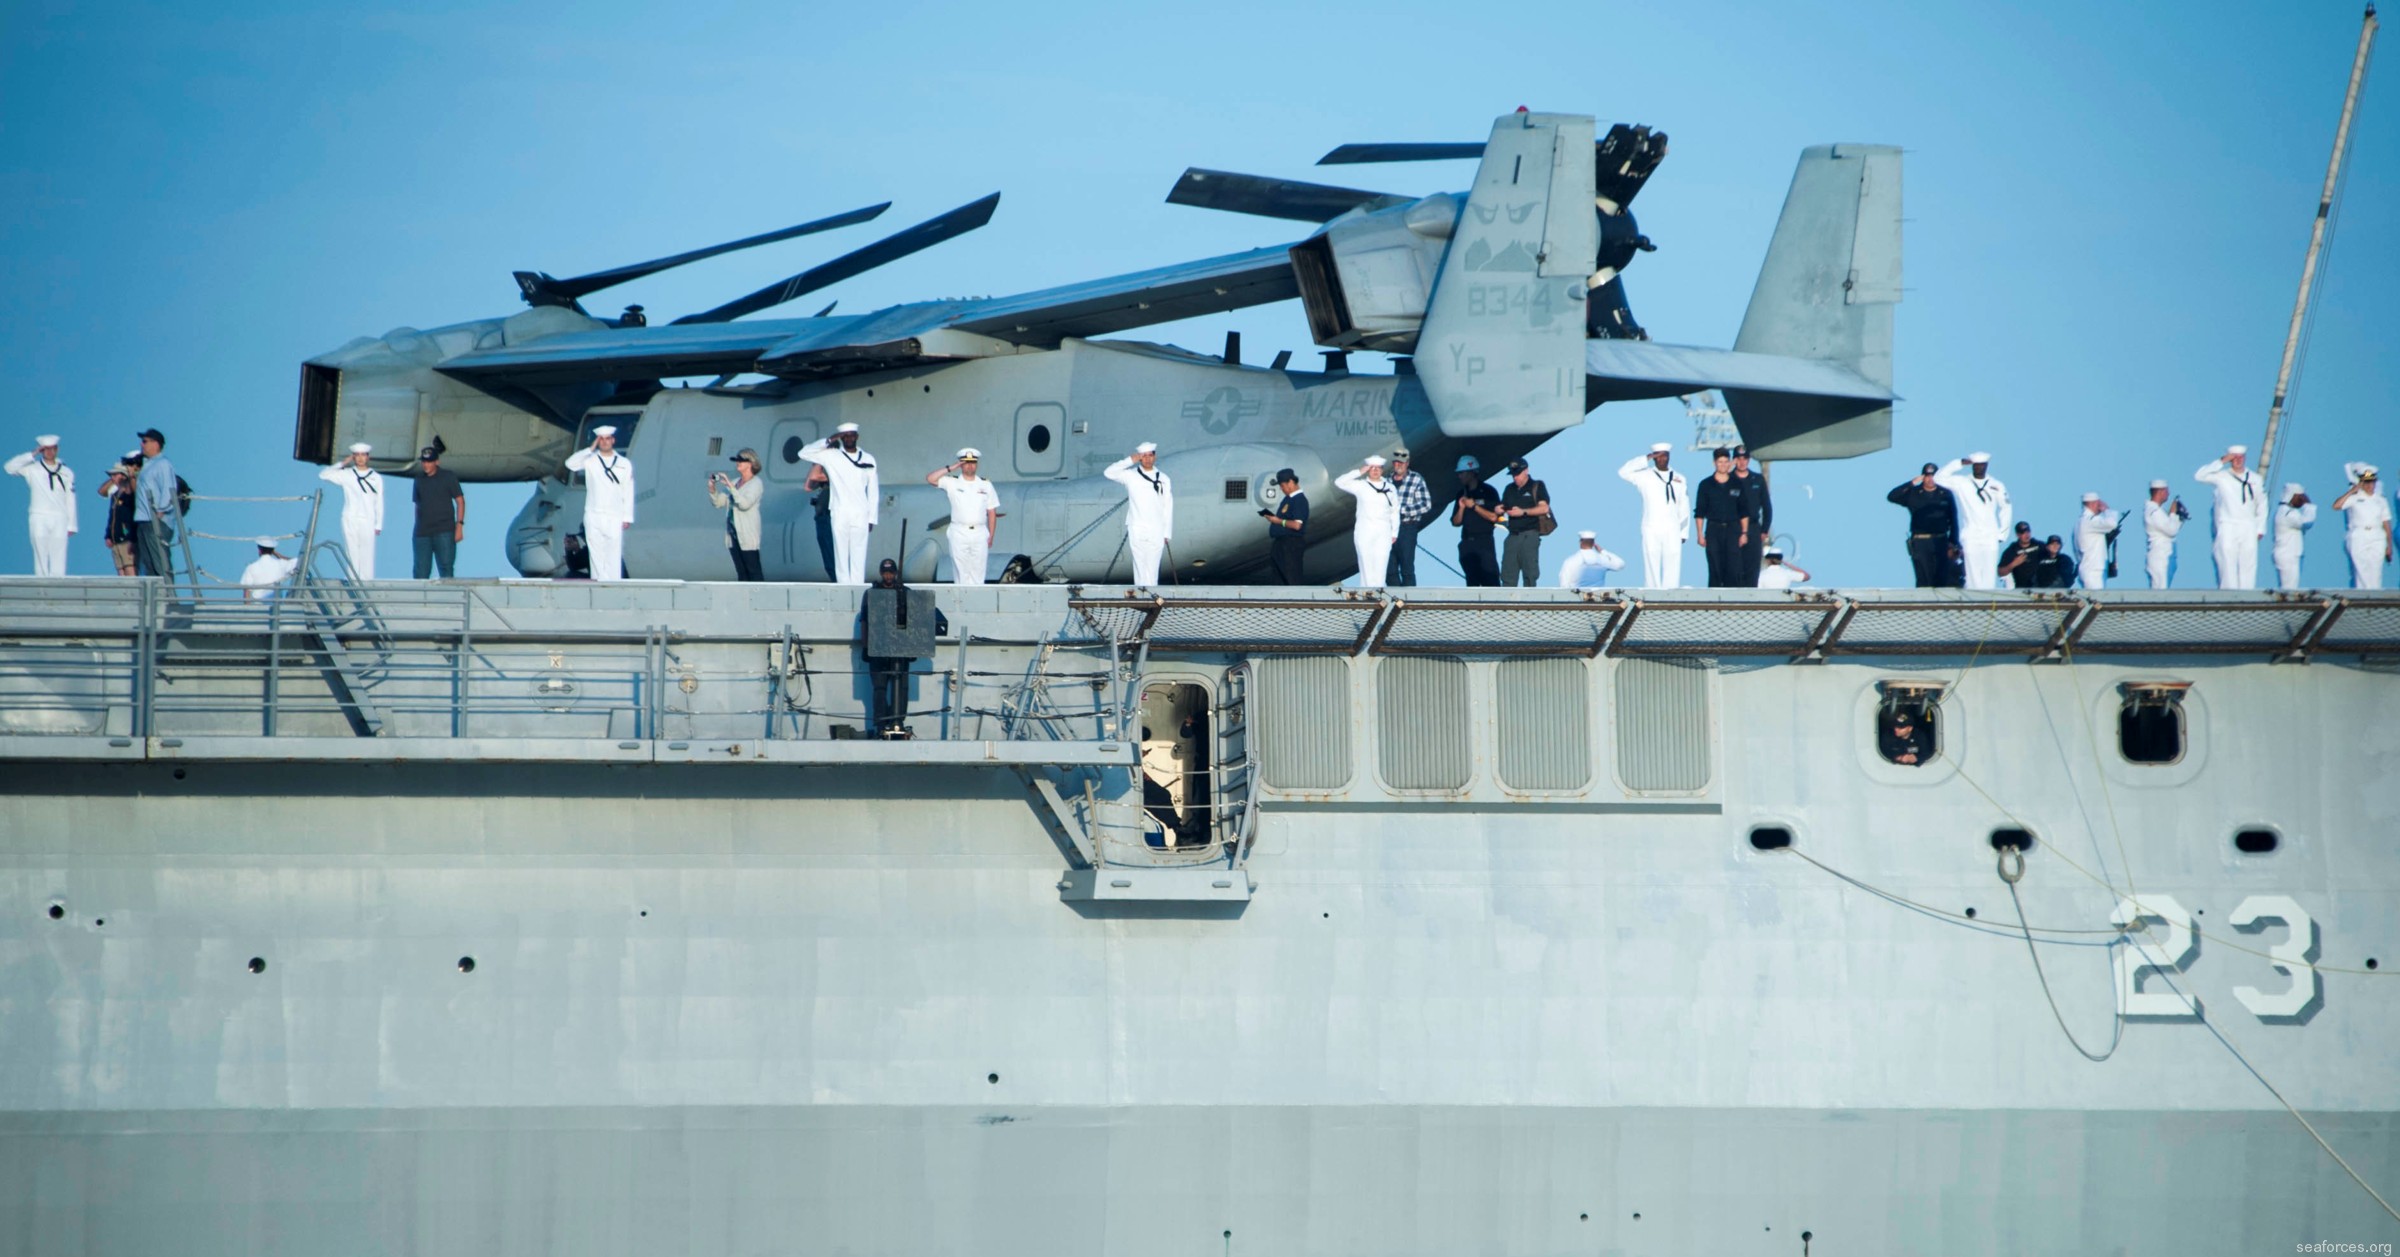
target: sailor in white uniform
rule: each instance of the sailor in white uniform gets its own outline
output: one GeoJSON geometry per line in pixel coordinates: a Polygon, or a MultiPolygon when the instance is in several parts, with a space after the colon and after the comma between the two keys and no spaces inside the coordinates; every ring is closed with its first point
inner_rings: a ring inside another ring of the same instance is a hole
{"type": "Polygon", "coordinates": [[[1389,554],[1399,532],[1400,515],[1396,488],[1385,475],[1386,460],[1380,456],[1369,456],[1360,468],[1351,469],[1335,479],[1334,486],[1358,500],[1352,538],[1358,566],[1357,587],[1365,590],[1384,587],[1389,554]]]}
{"type": "Polygon", "coordinates": [[[1624,559],[1597,545],[1595,532],[1587,530],[1579,533],[1579,548],[1570,553],[1559,569],[1557,586],[1564,589],[1604,588],[1608,572],[1624,569],[1624,559]]]}
{"type": "Polygon", "coordinates": [[[624,533],[634,523],[636,490],[632,460],[615,451],[616,428],[607,424],[593,428],[594,444],[570,455],[565,464],[568,469],[585,473],[583,524],[592,577],[596,581],[614,581],[623,579],[622,552],[624,533]]]}
{"type": "Polygon", "coordinates": [[[1971,589],[1996,589],[1999,549],[2012,529],[2013,510],[2005,484],[1987,474],[1991,455],[1981,450],[1945,465],[1936,475],[1935,483],[1951,493],[1956,504],[1964,587],[1971,589]]]}
{"type": "Polygon", "coordinates": [[[1136,447],[1134,455],[1110,465],[1103,474],[1127,488],[1128,498],[1126,532],[1135,586],[1157,585],[1161,553],[1172,537],[1174,508],[1171,478],[1156,468],[1156,444],[1145,441],[1136,447]]]}
{"type": "Polygon", "coordinates": [[[2277,574],[2277,587],[2280,591],[2301,589],[2300,572],[2304,551],[2306,533],[2312,528],[2317,516],[2317,506],[2308,498],[2302,485],[2286,483],[2282,499],[2273,512],[2271,554],[2277,574]]]}
{"type": "Polygon", "coordinates": [[[881,494],[878,465],[872,455],[859,448],[860,429],[856,423],[840,423],[833,437],[800,451],[800,457],[824,468],[829,495],[828,514],[833,542],[835,584],[863,585],[868,582],[867,562],[870,534],[878,519],[881,494]]]}
{"type": "Polygon", "coordinates": [[[277,538],[260,537],[255,540],[259,555],[241,573],[240,580],[246,601],[265,601],[281,596],[279,588],[299,566],[299,560],[277,554],[277,538]]]}
{"type": "Polygon", "coordinates": [[[345,496],[341,519],[346,551],[359,580],[374,580],[376,575],[376,540],[384,525],[385,479],[369,467],[370,444],[357,443],[350,446],[348,459],[319,473],[318,479],[335,484],[345,496]]]}
{"type": "Polygon", "coordinates": [[[2097,589],[2106,587],[2108,538],[2121,524],[2125,512],[2111,511],[2097,493],[2087,492],[2082,495],[2082,506],[2075,528],[2078,582],[2082,588],[2097,589]]]}
{"type": "Polygon", "coordinates": [[[990,545],[1001,505],[994,485],[979,475],[979,451],[972,447],[958,450],[954,462],[928,475],[927,481],[943,491],[949,500],[951,514],[946,528],[953,569],[953,581],[959,585],[984,585],[990,545]]]}
{"type": "Polygon", "coordinates": [[[31,492],[28,515],[28,526],[36,577],[66,576],[68,538],[78,531],[73,471],[59,461],[59,436],[46,434],[35,437],[35,450],[12,456],[5,464],[6,473],[24,478],[31,492]]]}
{"type": "Polygon", "coordinates": [[[1684,475],[1668,468],[1672,444],[1662,442],[1653,444],[1647,454],[1634,457],[1619,469],[1618,476],[1633,486],[1643,499],[1641,535],[1645,587],[1653,588],[1680,588],[1680,565],[1684,545],[1691,532],[1692,500],[1684,475]]]}
{"type": "Polygon", "coordinates": [[[2376,466],[2361,462],[2345,463],[2345,473],[2352,482],[2332,506],[2346,514],[2345,548],[2351,565],[2354,589],[2383,589],[2383,568],[2394,560],[2392,502],[2381,494],[2376,466]]]}
{"type": "Polygon", "coordinates": [[[1762,555],[1763,564],[1760,574],[1757,587],[1762,589],[1787,590],[1811,580],[1810,573],[1787,561],[1779,549],[1769,548],[1762,555]]]}
{"type": "Polygon", "coordinates": [[[2189,514],[2178,498],[2170,502],[2169,485],[2162,478],[2150,481],[2148,501],[2144,505],[2144,524],[2146,544],[2146,567],[2150,589],[2168,589],[2174,572],[2176,539],[2189,514]]]}
{"type": "Polygon", "coordinates": [[[2245,468],[2246,445],[2229,445],[2224,456],[2200,467],[2195,474],[2196,481],[2211,486],[2215,498],[2212,514],[2213,550],[2219,589],[2254,589],[2258,542],[2265,533],[2270,509],[2259,475],[2245,468]]]}

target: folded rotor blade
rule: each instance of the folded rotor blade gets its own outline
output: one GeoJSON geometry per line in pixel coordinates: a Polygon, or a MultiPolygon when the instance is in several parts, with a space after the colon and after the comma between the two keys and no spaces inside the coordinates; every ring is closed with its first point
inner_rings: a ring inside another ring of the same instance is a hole
{"type": "Polygon", "coordinates": [[[653,260],[559,280],[535,272],[517,272],[515,276],[529,305],[568,305],[590,293],[702,259],[872,220],[890,207],[888,201],[775,231],[653,260]]]}
{"type": "Polygon", "coordinates": [[[1361,204],[1382,200],[1395,203],[1408,199],[1384,193],[1192,167],[1183,174],[1166,199],[1167,203],[1321,224],[1361,204]]]}
{"type": "Polygon", "coordinates": [[[997,192],[716,308],[677,319],[676,324],[726,322],[782,303],[986,225],[1000,200],[997,192]]]}
{"type": "Polygon", "coordinates": [[[1358,143],[1341,145],[1319,159],[1318,165],[1356,164],[1480,158],[1486,146],[1480,142],[1461,143],[1358,143]]]}
{"type": "Polygon", "coordinates": [[[1645,126],[1630,126],[1619,122],[1596,145],[1596,195],[1612,202],[1620,209],[1629,205],[1667,154],[1667,135],[1645,126]]]}

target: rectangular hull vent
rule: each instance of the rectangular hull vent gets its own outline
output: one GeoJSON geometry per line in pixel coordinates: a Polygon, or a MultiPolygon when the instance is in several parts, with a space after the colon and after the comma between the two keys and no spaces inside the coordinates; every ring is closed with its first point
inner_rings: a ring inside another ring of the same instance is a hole
{"type": "Polygon", "coordinates": [[[1392,789],[1406,791],[1455,791],[1465,788],[1473,773],[1472,733],[1468,664],[1456,657],[1399,657],[1386,657],[1377,663],[1377,688],[1379,764],[1383,782],[1392,789]]]}
{"type": "Polygon", "coordinates": [[[1573,658],[1504,659],[1497,666],[1499,772],[1502,783],[1510,789],[1536,791],[1578,791],[1588,786],[1591,776],[1588,664],[1573,658]]]}
{"type": "Polygon", "coordinates": [[[1630,658],[1617,662],[1615,682],[1615,734],[1618,774],[1623,787],[1632,792],[1693,793],[1704,790],[1710,782],[1710,709],[1709,680],[1714,664],[1703,660],[1630,658]]]}
{"type": "Polygon", "coordinates": [[[1351,775],[1351,711],[1348,658],[1337,656],[1271,656],[1259,660],[1255,696],[1261,764],[1265,785],[1283,790],[1335,790],[1347,785],[1351,775]]]}

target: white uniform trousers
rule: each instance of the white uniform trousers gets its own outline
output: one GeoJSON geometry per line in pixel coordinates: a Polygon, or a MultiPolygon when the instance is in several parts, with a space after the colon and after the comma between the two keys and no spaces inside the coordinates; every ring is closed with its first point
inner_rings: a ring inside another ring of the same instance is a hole
{"type": "Polygon", "coordinates": [[[856,585],[867,583],[867,562],[871,525],[864,517],[835,512],[830,517],[835,563],[834,581],[839,584],[856,585]]]}
{"type": "Polygon", "coordinates": [[[2106,567],[2106,552],[2104,548],[2096,548],[2092,551],[2081,554],[2078,559],[2078,577],[2080,586],[2089,589],[2097,589],[2105,587],[2106,567]]]}
{"type": "Polygon", "coordinates": [[[2300,569],[2303,553],[2303,545],[2296,539],[2292,544],[2287,545],[2279,541],[2272,548],[2271,554],[2277,576],[2277,588],[2281,590],[2296,590],[2300,588],[2300,569]]]}
{"type": "Polygon", "coordinates": [[[67,520],[63,515],[30,514],[28,520],[35,575],[39,577],[57,577],[66,575],[67,555],[67,520]]]}
{"type": "Polygon", "coordinates": [[[1129,531],[1127,541],[1133,569],[1133,585],[1154,588],[1158,583],[1159,569],[1165,539],[1157,536],[1147,536],[1129,531]]]}
{"type": "Polygon", "coordinates": [[[2212,551],[2220,589],[2255,589],[2258,540],[2254,533],[2235,537],[2220,533],[2213,540],[2212,551]]]}
{"type": "Polygon", "coordinates": [[[2154,589],[2164,589],[2169,587],[2173,571],[2174,546],[2172,541],[2161,542],[2153,538],[2149,545],[2146,556],[2146,566],[2150,587],[2154,589]]]}
{"type": "Polygon", "coordinates": [[[2353,588],[2365,590],[2383,589],[2384,558],[2386,538],[2382,528],[2362,529],[2347,532],[2345,546],[2352,567],[2353,588]]]}
{"type": "Polygon", "coordinates": [[[597,518],[587,515],[584,524],[586,544],[590,562],[592,579],[599,581],[614,581],[623,579],[622,546],[625,529],[622,521],[610,518],[597,518]]]}
{"type": "Polygon", "coordinates": [[[1378,589],[1384,587],[1389,557],[1395,538],[1377,529],[1372,533],[1354,530],[1353,541],[1359,569],[1357,589],[1378,589]]]}
{"type": "Polygon", "coordinates": [[[1968,589],[1989,590],[1998,588],[1997,564],[2001,543],[1998,537],[1967,535],[1960,539],[1963,569],[1963,586],[1968,589]]]}
{"type": "Polygon", "coordinates": [[[949,549],[954,571],[953,580],[956,585],[983,585],[985,581],[990,542],[989,530],[981,523],[966,525],[954,520],[947,526],[949,549]]]}
{"type": "Polygon", "coordinates": [[[377,531],[373,519],[352,520],[346,516],[342,519],[345,547],[352,567],[360,580],[375,580],[377,531]]]}
{"type": "Polygon", "coordinates": [[[1680,567],[1684,542],[1681,531],[1653,531],[1646,529],[1641,533],[1645,588],[1680,588],[1680,567]]]}

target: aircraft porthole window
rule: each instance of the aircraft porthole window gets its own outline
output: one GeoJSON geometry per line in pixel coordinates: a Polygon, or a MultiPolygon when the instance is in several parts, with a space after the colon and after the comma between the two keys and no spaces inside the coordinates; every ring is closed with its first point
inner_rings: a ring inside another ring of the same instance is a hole
{"type": "Polygon", "coordinates": [[[801,451],[804,447],[804,439],[798,436],[788,437],[781,450],[781,457],[786,464],[796,465],[800,460],[801,451]]]}
{"type": "Polygon", "coordinates": [[[1051,434],[1047,424],[1036,424],[1029,426],[1026,432],[1026,441],[1028,449],[1034,453],[1041,453],[1047,450],[1051,443],[1051,434]]]}

